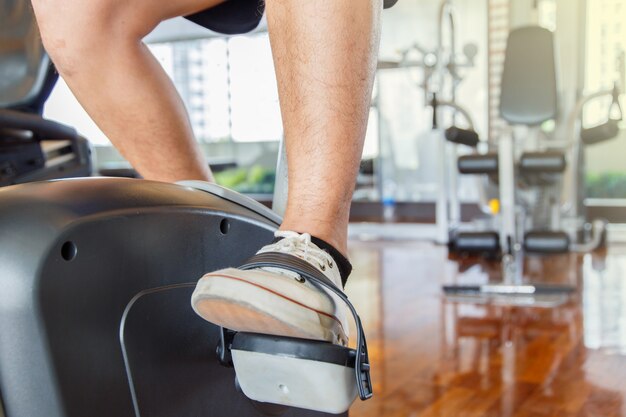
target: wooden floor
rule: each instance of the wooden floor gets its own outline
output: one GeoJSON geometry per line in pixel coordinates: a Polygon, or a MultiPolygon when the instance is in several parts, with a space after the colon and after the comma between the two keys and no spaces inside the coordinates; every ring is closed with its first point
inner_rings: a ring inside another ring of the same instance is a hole
{"type": "Polygon", "coordinates": [[[449,260],[445,249],[425,242],[364,242],[352,241],[351,256],[355,269],[347,292],[355,304],[365,325],[370,351],[375,397],[367,402],[357,401],[350,412],[352,417],[518,416],[536,416],[626,416],[626,246],[611,246],[602,253],[531,258],[526,264],[526,274],[534,280],[577,284],[580,290],[569,302],[557,308],[513,307],[453,302],[444,298],[440,288],[443,283],[468,283],[499,279],[499,266],[476,259],[449,260]]]}

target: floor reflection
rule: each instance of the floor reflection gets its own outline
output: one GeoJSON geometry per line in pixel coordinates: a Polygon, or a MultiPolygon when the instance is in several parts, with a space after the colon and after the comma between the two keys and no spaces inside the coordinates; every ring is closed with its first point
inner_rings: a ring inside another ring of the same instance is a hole
{"type": "Polygon", "coordinates": [[[442,296],[440,288],[443,283],[476,283],[499,280],[500,269],[496,263],[475,259],[449,259],[445,248],[418,242],[352,242],[351,257],[356,270],[348,286],[348,293],[359,311],[367,331],[376,394],[373,400],[355,403],[351,416],[626,416],[626,282],[626,247],[611,247],[606,253],[529,258],[525,265],[526,276],[533,281],[577,284],[581,291],[563,306],[551,309],[486,305],[452,302],[442,296]]]}
{"type": "Polygon", "coordinates": [[[584,316],[583,314],[585,344],[588,348],[601,349],[608,354],[619,354],[626,355],[626,248],[612,248],[605,254],[589,254],[585,255],[582,263],[584,291],[582,293],[584,316]]]}

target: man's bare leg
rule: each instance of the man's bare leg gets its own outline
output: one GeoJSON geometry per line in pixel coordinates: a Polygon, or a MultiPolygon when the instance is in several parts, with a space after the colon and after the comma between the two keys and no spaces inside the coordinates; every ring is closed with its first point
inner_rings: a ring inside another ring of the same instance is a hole
{"type": "Polygon", "coordinates": [[[325,0],[313,1],[291,0],[266,0],[266,6],[269,30],[277,76],[289,166],[288,204],[281,229],[307,233],[324,240],[332,245],[345,255],[347,251],[347,231],[350,205],[362,152],[367,122],[379,40],[379,22],[382,0],[325,0]]]}
{"type": "Polygon", "coordinates": [[[162,20],[175,16],[186,15],[214,6],[224,0],[185,0],[165,1],[143,0],[32,0],[46,48],[60,73],[85,109],[115,146],[145,178],[164,181],[174,181],[186,179],[212,180],[212,175],[195,141],[186,110],[172,82],[141,40],[147,34],[162,20]]]}
{"type": "Polygon", "coordinates": [[[346,254],[349,210],[364,140],[379,38],[379,15],[382,9],[382,0],[265,0],[270,34],[276,70],[289,166],[289,193],[285,217],[274,242],[260,249],[258,256],[266,263],[268,257],[277,261],[272,268],[245,270],[230,268],[209,272],[198,283],[192,297],[192,304],[196,312],[208,321],[233,330],[321,340],[345,345],[349,342],[348,308],[333,295],[293,273],[293,259],[304,260],[338,288],[342,288],[351,270],[346,254]]]}

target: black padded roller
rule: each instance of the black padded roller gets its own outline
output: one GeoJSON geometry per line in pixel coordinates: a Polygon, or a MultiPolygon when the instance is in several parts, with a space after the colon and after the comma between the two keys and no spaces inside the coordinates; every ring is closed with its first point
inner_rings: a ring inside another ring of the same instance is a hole
{"type": "Polygon", "coordinates": [[[582,142],[586,145],[591,145],[615,138],[619,133],[619,121],[611,119],[605,123],[591,128],[586,129],[582,129],[580,134],[582,142]]]}
{"type": "Polygon", "coordinates": [[[569,251],[570,240],[568,235],[564,232],[544,231],[530,231],[525,235],[524,244],[525,250],[529,252],[550,254],[557,253],[565,253],[569,251]]]}
{"type": "Polygon", "coordinates": [[[44,119],[37,115],[28,114],[10,110],[0,109],[0,128],[5,129],[29,131],[33,133],[37,139],[44,140],[76,140],[78,136],[76,130],[68,126],[49,120],[44,119]]]}
{"type": "Polygon", "coordinates": [[[498,155],[494,153],[493,154],[477,155],[466,155],[459,158],[457,163],[459,172],[463,174],[498,174],[498,155]]]}
{"type": "Polygon", "coordinates": [[[448,141],[453,143],[460,144],[472,147],[476,147],[479,142],[479,136],[475,131],[463,129],[453,126],[445,130],[445,136],[448,141]]]}
{"type": "Polygon", "coordinates": [[[500,251],[499,236],[497,232],[460,232],[456,237],[454,244],[454,248],[457,252],[466,253],[494,253],[500,251]]]}
{"type": "Polygon", "coordinates": [[[524,173],[560,173],[564,171],[566,166],[565,156],[561,153],[557,152],[531,152],[522,154],[520,161],[520,171],[524,173]]]}

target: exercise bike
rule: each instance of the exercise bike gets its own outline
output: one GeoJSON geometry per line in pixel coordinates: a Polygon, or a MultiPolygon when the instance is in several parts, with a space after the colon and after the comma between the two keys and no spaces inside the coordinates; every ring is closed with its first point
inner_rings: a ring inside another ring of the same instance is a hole
{"type": "MultiPolygon", "coordinates": [[[[243,264],[259,247],[270,242],[281,218],[259,203],[215,185],[193,182],[176,185],[129,179],[95,178],[56,181],[7,187],[0,190],[0,287],[0,391],[6,417],[47,416],[233,416],[260,416],[269,413],[264,403],[305,407],[331,413],[344,413],[358,394],[364,400],[372,395],[366,344],[359,318],[351,307],[357,324],[357,350],[322,342],[232,332],[207,323],[194,314],[189,301],[197,278],[207,271],[243,264]]],[[[333,290],[331,286],[313,273],[303,273],[304,279],[333,290]]],[[[285,416],[314,416],[318,412],[282,409],[285,416]]]]}
{"type": "MultiPolygon", "coordinates": [[[[205,322],[194,313],[189,302],[196,280],[208,271],[233,266],[251,268],[275,266],[275,259],[253,256],[257,249],[271,241],[282,217],[258,202],[216,185],[199,182],[172,184],[120,178],[82,178],[29,183],[0,188],[0,417],[199,416],[318,416],[328,413],[344,415],[357,396],[364,400],[372,396],[367,346],[360,319],[345,295],[316,270],[292,266],[303,279],[337,294],[351,310],[357,329],[355,349],[324,342],[231,331],[205,322]]],[[[75,131],[40,118],[50,63],[40,46],[38,60],[21,50],[11,51],[11,57],[0,62],[31,78],[28,96],[42,98],[38,114],[26,115],[15,111],[25,97],[3,98],[2,106],[12,109],[0,113],[0,131],[24,140],[33,150],[48,133],[56,132],[72,144],[57,170],[49,159],[18,173],[12,170],[10,185],[31,180],[87,175],[91,166],[75,131]]],[[[34,23],[28,3],[18,1],[8,16],[31,34],[34,23]]],[[[0,32],[19,33],[2,24],[0,32]]],[[[11,162],[24,153],[11,154],[11,162]]]]}

